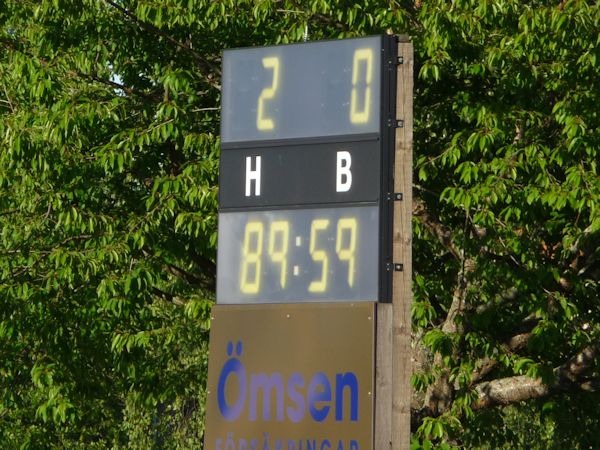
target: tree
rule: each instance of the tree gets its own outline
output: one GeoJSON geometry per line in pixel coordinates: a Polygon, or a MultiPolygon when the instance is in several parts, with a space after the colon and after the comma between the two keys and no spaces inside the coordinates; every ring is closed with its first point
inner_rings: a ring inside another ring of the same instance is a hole
{"type": "Polygon", "coordinates": [[[99,0],[7,1],[0,3],[0,224],[0,440],[10,447],[197,447],[201,444],[210,306],[214,298],[219,139],[220,53],[223,48],[301,41],[306,31],[311,40],[375,34],[390,30],[411,35],[416,53],[415,131],[414,280],[415,395],[413,409],[415,445],[584,447],[597,445],[599,368],[600,294],[600,179],[597,172],[599,139],[598,6],[586,1],[443,1],[243,0],[99,0]]]}
{"type": "Polygon", "coordinates": [[[35,448],[51,445],[90,447],[170,445],[194,446],[202,436],[202,412],[209,308],[214,288],[214,251],[216,235],[216,187],[218,146],[215,134],[218,91],[213,70],[220,46],[208,40],[194,49],[186,40],[195,13],[184,15],[169,8],[170,35],[160,30],[160,12],[137,10],[138,18],[122,3],[89,1],[85,2],[10,2],[2,10],[2,111],[1,132],[4,150],[0,158],[2,240],[0,328],[2,371],[0,440],[11,446],[28,445],[35,448]],[[144,14],[158,15],[153,22],[144,22],[144,14]]]}
{"type": "MultiPolygon", "coordinates": [[[[596,71],[598,7],[584,2],[564,2],[558,5],[542,2],[456,2],[450,10],[425,3],[422,8],[423,45],[419,75],[422,81],[415,97],[420,120],[415,132],[420,201],[416,205],[416,251],[430,256],[416,261],[414,319],[428,330],[421,334],[422,342],[434,352],[432,372],[416,380],[425,391],[423,410],[439,418],[426,420],[421,430],[442,436],[442,424],[451,425],[456,417],[480,419],[486,414],[474,414],[473,410],[515,403],[565,392],[597,390],[598,328],[599,231],[597,158],[598,126],[595,104],[599,79],[596,71]],[[434,267],[426,261],[439,261],[440,256],[447,261],[442,267],[434,267]]],[[[597,443],[597,439],[578,428],[579,437],[561,430],[549,438],[559,447],[572,446],[573,439],[585,446],[597,443]]],[[[563,394],[563,400],[595,402],[598,395],[563,394]]],[[[551,403],[529,401],[529,408],[552,412],[551,403]]],[[[565,420],[556,409],[548,420],[565,420]]],[[[534,446],[545,437],[532,434],[534,446]]]]}

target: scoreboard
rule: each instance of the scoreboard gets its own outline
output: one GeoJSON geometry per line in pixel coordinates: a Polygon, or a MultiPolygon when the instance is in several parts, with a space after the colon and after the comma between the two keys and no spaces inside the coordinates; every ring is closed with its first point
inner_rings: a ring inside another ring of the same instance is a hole
{"type": "Polygon", "coordinates": [[[308,302],[391,301],[391,207],[393,184],[392,176],[395,121],[397,42],[394,36],[372,37],[268,47],[226,50],[223,54],[219,227],[218,244],[217,304],[232,304],[308,302]]]}

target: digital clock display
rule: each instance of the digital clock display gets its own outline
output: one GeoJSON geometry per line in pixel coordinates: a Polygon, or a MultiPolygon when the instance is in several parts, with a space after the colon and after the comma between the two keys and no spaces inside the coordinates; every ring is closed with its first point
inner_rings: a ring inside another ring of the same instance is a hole
{"type": "Polygon", "coordinates": [[[228,240],[220,240],[218,251],[219,271],[217,294],[220,303],[318,301],[353,301],[377,298],[378,286],[378,242],[379,214],[377,206],[348,207],[220,213],[219,236],[228,236],[228,240]]]}
{"type": "Polygon", "coordinates": [[[382,38],[377,36],[364,38],[269,47],[227,50],[223,55],[223,68],[221,141],[225,144],[234,142],[346,135],[361,133],[379,133],[380,123],[382,38]]]}

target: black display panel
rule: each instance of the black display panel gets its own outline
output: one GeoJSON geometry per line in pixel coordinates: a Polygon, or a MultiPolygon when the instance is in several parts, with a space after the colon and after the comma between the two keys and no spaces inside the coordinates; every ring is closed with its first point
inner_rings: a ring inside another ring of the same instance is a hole
{"type": "Polygon", "coordinates": [[[220,238],[218,252],[219,274],[217,281],[217,301],[222,304],[376,300],[378,295],[379,281],[379,208],[375,205],[369,206],[238,212],[222,212],[219,217],[219,234],[220,238]]]}
{"type": "Polygon", "coordinates": [[[222,152],[220,163],[221,181],[219,195],[221,210],[232,208],[322,204],[344,202],[351,203],[379,201],[380,192],[380,140],[372,136],[368,139],[352,142],[318,143],[231,149],[222,152]]]}
{"type": "Polygon", "coordinates": [[[223,54],[221,142],[225,144],[238,142],[373,133],[380,132],[381,88],[382,36],[267,47],[226,50],[223,54]]]}

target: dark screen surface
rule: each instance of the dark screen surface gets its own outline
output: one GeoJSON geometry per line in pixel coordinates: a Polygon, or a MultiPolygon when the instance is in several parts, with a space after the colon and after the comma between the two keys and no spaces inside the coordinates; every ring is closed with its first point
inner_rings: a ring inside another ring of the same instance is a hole
{"type": "Polygon", "coordinates": [[[380,190],[380,141],[376,137],[371,139],[352,142],[319,143],[249,148],[231,149],[221,152],[220,169],[220,185],[219,200],[221,209],[251,207],[279,207],[289,205],[312,205],[317,204],[371,202],[379,200],[380,190]],[[256,172],[260,165],[260,177],[256,172]]]}

